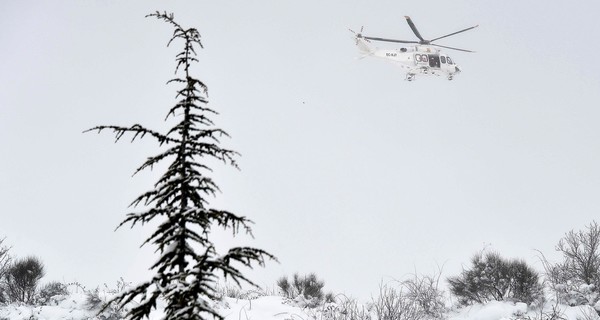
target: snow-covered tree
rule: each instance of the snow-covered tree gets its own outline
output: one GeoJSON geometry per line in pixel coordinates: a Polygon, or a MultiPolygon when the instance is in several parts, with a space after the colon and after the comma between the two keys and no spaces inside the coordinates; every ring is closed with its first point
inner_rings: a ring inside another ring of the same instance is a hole
{"type": "Polygon", "coordinates": [[[10,247],[4,245],[5,238],[0,238],[0,303],[6,302],[5,289],[6,285],[5,280],[5,275],[9,268],[12,259],[9,253],[10,247]]]}
{"type": "Polygon", "coordinates": [[[576,231],[572,230],[565,234],[554,249],[562,253],[563,257],[562,262],[554,263],[548,261],[540,251],[541,259],[544,265],[546,278],[551,287],[557,294],[561,302],[571,305],[595,305],[600,299],[600,225],[594,220],[583,230],[576,231]]]}
{"type": "Polygon", "coordinates": [[[226,253],[219,254],[209,236],[212,227],[217,226],[232,230],[234,235],[242,230],[251,235],[250,220],[228,211],[211,208],[207,199],[219,190],[217,184],[207,175],[211,170],[207,164],[198,161],[214,158],[236,167],[235,159],[237,152],[219,147],[219,137],[228,136],[224,130],[216,128],[209,117],[217,113],[207,105],[207,87],[202,81],[192,76],[190,67],[197,61],[196,50],[202,47],[199,32],[194,28],[185,29],[174,20],[173,14],[157,12],[148,16],[157,18],[174,26],[174,33],[168,45],[175,41],[183,41],[183,50],[176,55],[176,77],[168,82],[181,85],[177,92],[175,105],[168,110],[167,119],[175,118],[177,123],[165,133],[157,132],[137,124],[129,127],[113,126],[97,126],[87,131],[111,130],[115,135],[117,141],[127,134],[132,134],[132,141],[140,138],[149,137],[157,141],[162,148],[160,153],[150,157],[137,169],[136,173],[165,161],[171,161],[167,170],[156,182],[153,189],[138,196],[132,203],[132,207],[143,207],[142,211],[129,213],[119,226],[142,224],[159,221],[158,227],[143,244],[150,243],[156,246],[160,256],[151,269],[156,273],[150,280],[117,296],[112,301],[124,306],[135,300],[127,314],[127,319],[145,319],[155,309],[159,298],[165,301],[164,318],[169,320],[223,318],[212,308],[212,301],[217,299],[215,288],[219,275],[234,280],[238,285],[242,282],[254,284],[240,271],[240,267],[264,266],[265,260],[275,258],[264,250],[248,247],[237,247],[229,249],[226,253]]]}

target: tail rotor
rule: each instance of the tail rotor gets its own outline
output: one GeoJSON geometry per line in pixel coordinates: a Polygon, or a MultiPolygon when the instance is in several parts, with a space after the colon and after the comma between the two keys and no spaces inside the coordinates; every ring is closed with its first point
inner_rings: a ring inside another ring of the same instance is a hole
{"type": "Polygon", "coordinates": [[[348,30],[354,34],[355,45],[357,46],[359,50],[361,55],[359,58],[361,59],[365,57],[373,54],[375,49],[371,46],[371,42],[368,37],[363,36],[364,26],[361,26],[360,31],[358,32],[353,31],[355,30],[350,29],[348,30]]]}
{"type": "Polygon", "coordinates": [[[349,28],[347,29],[354,34],[355,42],[356,45],[358,45],[359,41],[359,39],[361,39],[365,41],[370,43],[371,42],[362,35],[364,28],[364,26],[361,26],[360,30],[358,33],[353,30],[349,28]]]}

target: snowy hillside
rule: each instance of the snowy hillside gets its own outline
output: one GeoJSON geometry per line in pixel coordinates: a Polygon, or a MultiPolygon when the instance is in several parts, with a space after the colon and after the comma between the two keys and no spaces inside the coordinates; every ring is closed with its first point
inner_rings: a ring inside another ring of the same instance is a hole
{"type": "MultiPolygon", "coordinates": [[[[278,296],[260,296],[247,299],[238,299],[226,297],[221,301],[214,304],[226,320],[361,320],[365,319],[374,320],[379,320],[374,311],[369,309],[368,305],[355,305],[350,308],[346,302],[332,303],[312,309],[298,307],[294,301],[278,296]]],[[[451,311],[447,315],[447,320],[498,320],[502,319],[525,320],[593,320],[598,319],[596,312],[589,306],[574,307],[562,306],[555,306],[549,303],[541,310],[529,310],[525,303],[498,302],[494,301],[483,305],[479,304],[451,311]]],[[[0,320],[94,320],[121,319],[114,314],[106,313],[102,315],[97,315],[98,309],[89,307],[89,300],[85,293],[73,293],[69,296],[57,297],[50,305],[42,306],[11,305],[5,306],[0,306],[0,320]]],[[[151,320],[161,319],[162,314],[158,311],[152,315],[151,320]]]]}

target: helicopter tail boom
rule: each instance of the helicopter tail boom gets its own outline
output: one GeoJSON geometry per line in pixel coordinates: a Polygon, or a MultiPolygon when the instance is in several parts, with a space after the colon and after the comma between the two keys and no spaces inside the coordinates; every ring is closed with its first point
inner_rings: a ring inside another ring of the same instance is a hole
{"type": "Polygon", "coordinates": [[[361,38],[357,38],[356,40],[356,44],[358,48],[361,55],[361,58],[371,55],[375,52],[375,50],[368,42],[361,38]]]}

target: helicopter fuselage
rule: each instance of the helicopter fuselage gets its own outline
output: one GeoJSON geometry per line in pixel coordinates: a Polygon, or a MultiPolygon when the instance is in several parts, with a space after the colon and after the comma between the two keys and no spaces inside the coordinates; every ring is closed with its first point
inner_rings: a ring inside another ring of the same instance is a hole
{"type": "Polygon", "coordinates": [[[449,56],[441,52],[432,46],[419,45],[417,46],[405,47],[398,49],[383,49],[375,48],[371,49],[367,52],[362,51],[366,55],[384,59],[393,63],[406,71],[407,80],[412,81],[417,74],[422,75],[446,76],[451,81],[456,74],[460,73],[460,69],[449,56]]]}

